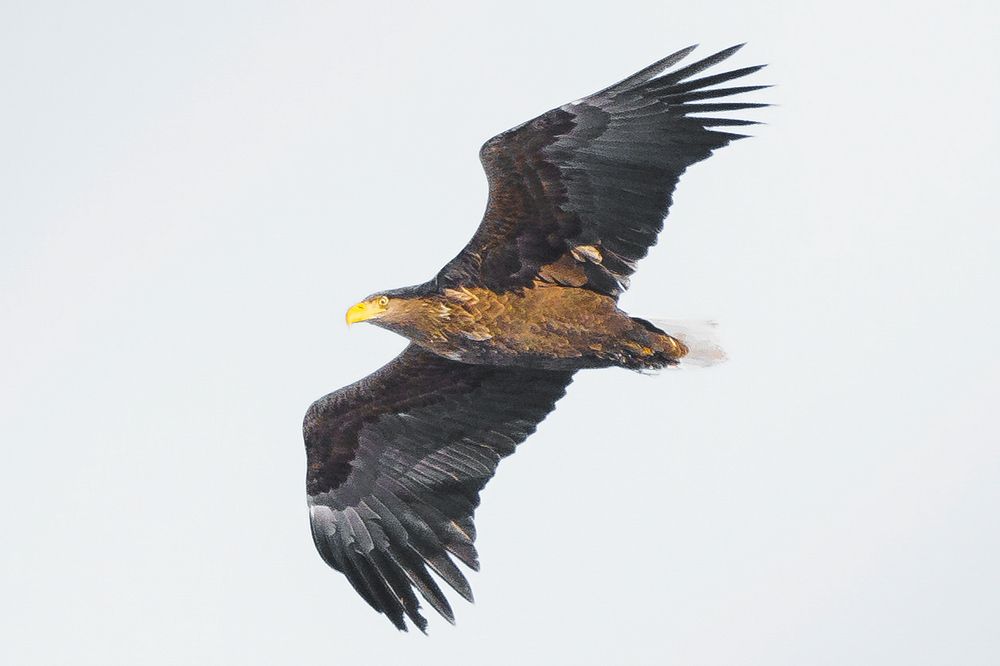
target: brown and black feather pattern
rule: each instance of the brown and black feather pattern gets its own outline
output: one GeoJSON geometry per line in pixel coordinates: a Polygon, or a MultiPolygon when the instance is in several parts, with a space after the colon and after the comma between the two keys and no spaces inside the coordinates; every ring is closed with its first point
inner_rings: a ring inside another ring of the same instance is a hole
{"type": "Polygon", "coordinates": [[[571,381],[573,373],[464,364],[442,358],[411,344],[401,355],[375,373],[314,403],[305,415],[304,430],[308,463],[307,485],[314,543],[327,564],[344,573],[355,589],[374,609],[385,614],[399,629],[405,629],[404,614],[422,630],[426,627],[414,589],[446,619],[455,621],[450,605],[426,567],[430,568],[467,600],[473,600],[469,584],[450,556],[478,570],[473,519],[480,491],[495,472],[500,459],[512,453],[550,412],[571,381]]]}
{"type": "MultiPolygon", "coordinates": [[[[481,491],[503,457],[509,455],[551,411],[571,380],[574,372],[510,366],[470,365],[446,359],[412,344],[401,355],[371,376],[315,402],[303,422],[308,462],[307,482],[314,542],[327,564],[343,572],[360,595],[402,630],[407,618],[424,630],[417,593],[451,622],[453,613],[430,570],[471,601],[471,589],[451,557],[477,569],[473,516],[481,491]]],[[[693,50],[686,48],[595,94],[553,110],[487,141],[480,153],[489,182],[489,202],[483,220],[469,244],[431,282],[409,291],[482,287],[502,295],[546,281],[617,297],[661,230],[677,180],[686,168],[742,135],[719,129],[751,122],[703,115],[765,105],[715,100],[759,89],[766,86],[714,87],[761,69],[750,67],[698,78],[700,72],[734,54],[736,46],[687,66],[669,71],[693,50]]]]}
{"type": "Polygon", "coordinates": [[[692,78],[738,51],[737,45],[677,70],[661,73],[682,60],[694,47],[679,51],[615,85],[573,103],[566,104],[491,139],[482,146],[480,156],[489,181],[489,200],[483,221],[466,248],[437,275],[439,285],[478,285],[500,292],[529,286],[544,266],[555,263],[579,245],[599,247],[603,260],[586,264],[586,284],[578,285],[616,297],[625,289],[639,259],[645,256],[662,228],[677,181],[687,167],[708,157],[713,151],[744,135],[718,128],[756,124],[752,121],[700,115],[766,106],[758,103],[709,101],[761,89],[767,86],[711,87],[758,71],[762,66],[747,67],[700,78],[692,78]]]}

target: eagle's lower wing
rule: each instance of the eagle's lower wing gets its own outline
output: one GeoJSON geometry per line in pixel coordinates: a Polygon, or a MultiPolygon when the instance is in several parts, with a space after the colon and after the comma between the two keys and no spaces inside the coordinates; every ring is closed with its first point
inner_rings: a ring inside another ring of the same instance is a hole
{"type": "Polygon", "coordinates": [[[657,76],[689,54],[693,47],[675,53],[621,82],[581,100],[561,106],[489,140],[479,153],[489,181],[489,202],[482,223],[467,247],[438,274],[439,284],[479,284],[499,292],[518,288],[539,280],[587,288],[616,297],[626,288],[637,263],[655,242],[669,208],[674,187],[685,169],[741,135],[714,128],[754,124],[750,121],[708,117],[700,114],[760,107],[764,104],[707,101],[759,89],[767,86],[710,88],[759,70],[758,65],[692,80],[692,76],[732,55],[739,47],[732,47],[693,64],[657,76]]]}
{"type": "Polygon", "coordinates": [[[344,573],[357,592],[376,610],[385,614],[398,628],[405,629],[404,614],[422,630],[426,627],[414,588],[444,617],[453,622],[452,609],[427,569],[427,565],[466,599],[472,600],[469,584],[449,554],[473,569],[478,568],[473,517],[480,491],[495,472],[500,459],[510,454],[536,428],[563,395],[574,373],[468,365],[436,356],[412,344],[394,360],[365,379],[319,399],[308,409],[303,426],[308,462],[307,487],[314,543],[327,564],[344,573]]]}

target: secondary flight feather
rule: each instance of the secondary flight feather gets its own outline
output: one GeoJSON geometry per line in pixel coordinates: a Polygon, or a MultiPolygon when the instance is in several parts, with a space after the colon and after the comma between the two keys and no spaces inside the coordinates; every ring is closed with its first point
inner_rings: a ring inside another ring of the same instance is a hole
{"type": "Polygon", "coordinates": [[[437,581],[441,580],[471,602],[471,587],[456,562],[478,570],[473,519],[480,492],[501,461],[529,436],[563,396],[576,370],[615,366],[639,370],[671,367],[700,352],[682,331],[670,332],[620,311],[616,301],[661,231],[678,178],[689,167],[742,135],[731,130],[754,122],[711,115],[767,105],[726,100],[767,86],[719,86],[758,71],[761,65],[698,77],[700,73],[737,52],[738,45],[673,70],[695,47],[684,49],[599,92],[550,111],[487,141],[479,153],[489,181],[489,200],[483,220],[468,245],[431,280],[420,285],[375,293],[347,310],[347,323],[366,321],[406,336],[411,343],[398,357],[368,377],[315,401],[306,414],[303,427],[307,456],[307,490],[314,544],[327,564],[343,573],[360,596],[401,630],[407,619],[425,631],[420,598],[452,623],[455,616],[437,581]]]}

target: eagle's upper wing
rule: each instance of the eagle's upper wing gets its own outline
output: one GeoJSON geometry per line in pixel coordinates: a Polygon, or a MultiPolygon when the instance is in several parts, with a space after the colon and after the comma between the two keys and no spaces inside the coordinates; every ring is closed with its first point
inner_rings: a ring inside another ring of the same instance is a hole
{"type": "Polygon", "coordinates": [[[421,615],[413,587],[443,616],[453,622],[452,609],[427,569],[426,564],[466,599],[473,599],[468,583],[448,554],[477,570],[473,517],[481,489],[493,475],[500,459],[512,453],[548,414],[571,381],[573,373],[470,365],[441,358],[412,344],[395,359],[365,379],[317,400],[308,410],[303,427],[308,461],[307,484],[313,539],[321,555],[330,566],[343,572],[359,594],[376,610],[383,613],[400,629],[405,629],[404,614],[423,630],[427,622],[421,615]]]}
{"type": "Polygon", "coordinates": [[[709,88],[756,71],[763,66],[748,67],[692,80],[694,75],[732,55],[737,45],[693,64],[656,76],[688,55],[694,47],[680,51],[589,97],[562,106],[486,141],[479,154],[489,181],[489,202],[482,223],[467,247],[438,274],[439,284],[478,284],[500,292],[521,287],[537,279],[587,288],[616,297],[625,289],[639,259],[645,256],[661,229],[676,182],[688,166],[708,157],[712,151],[743,135],[711,128],[753,124],[749,121],[693,115],[766,106],[762,104],[708,101],[766,87],[760,86],[709,88]]]}

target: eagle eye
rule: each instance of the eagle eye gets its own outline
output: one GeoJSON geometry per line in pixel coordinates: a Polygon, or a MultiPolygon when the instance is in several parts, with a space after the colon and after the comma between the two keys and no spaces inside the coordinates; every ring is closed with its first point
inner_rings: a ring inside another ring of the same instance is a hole
{"type": "Polygon", "coordinates": [[[383,295],[378,299],[377,303],[380,307],[384,307],[383,308],[387,306],[389,302],[389,298],[388,297],[383,295]]]}

